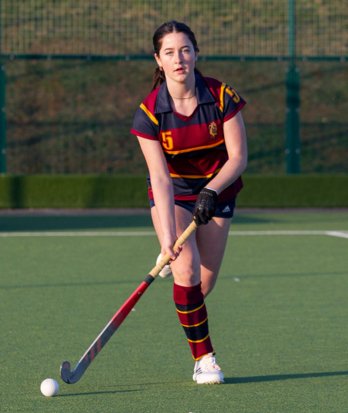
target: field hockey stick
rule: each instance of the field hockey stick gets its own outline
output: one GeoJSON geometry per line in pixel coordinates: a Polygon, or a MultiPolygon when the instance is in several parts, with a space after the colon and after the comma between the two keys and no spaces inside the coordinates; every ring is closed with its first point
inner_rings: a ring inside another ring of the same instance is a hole
{"type": "MultiPolygon", "coordinates": [[[[78,362],[74,370],[71,372],[71,365],[69,361],[64,361],[61,366],[60,373],[62,379],[65,383],[72,384],[80,380],[81,377],[92,362],[122,323],[149,286],[155,279],[164,266],[168,264],[170,260],[170,257],[167,253],[149,273],[142,282],[135,290],[114,315],[105,327],[93,342],[78,362]]],[[[173,249],[176,250],[183,245],[190,235],[195,231],[197,227],[196,223],[193,220],[191,223],[180,236],[175,243],[173,249]]]]}

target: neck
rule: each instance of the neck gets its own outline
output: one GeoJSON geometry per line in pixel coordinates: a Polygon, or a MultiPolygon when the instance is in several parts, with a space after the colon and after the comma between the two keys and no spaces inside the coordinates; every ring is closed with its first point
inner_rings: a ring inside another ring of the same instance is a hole
{"type": "Polygon", "coordinates": [[[196,95],[195,82],[195,78],[193,73],[191,74],[193,75],[186,79],[187,80],[183,83],[172,81],[171,79],[167,79],[167,85],[168,91],[170,95],[173,99],[181,100],[190,99],[194,98],[196,95]]]}
{"type": "Polygon", "coordinates": [[[168,88],[169,93],[170,95],[173,99],[182,100],[191,99],[195,97],[196,93],[195,87],[194,85],[191,87],[183,87],[177,88],[179,87],[172,88],[168,88]]]}
{"type": "Polygon", "coordinates": [[[174,99],[182,100],[187,99],[191,99],[195,97],[196,95],[194,94],[190,96],[183,96],[177,97],[172,95],[170,96],[174,99]]]}

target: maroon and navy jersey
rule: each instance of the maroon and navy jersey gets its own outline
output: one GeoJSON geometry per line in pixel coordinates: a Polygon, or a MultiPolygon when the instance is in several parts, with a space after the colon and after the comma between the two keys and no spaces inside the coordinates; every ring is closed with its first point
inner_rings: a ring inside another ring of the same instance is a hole
{"type": "MultiPolygon", "coordinates": [[[[175,200],[195,200],[200,191],[219,171],[227,160],[228,156],[224,140],[223,123],[237,114],[245,104],[243,98],[231,87],[215,79],[201,76],[196,73],[196,94],[198,105],[194,112],[188,117],[173,111],[171,106],[169,93],[165,82],[150,93],[140,105],[135,115],[131,133],[142,138],[159,141],[163,149],[167,162],[169,173],[173,180],[175,200]]],[[[219,195],[219,199],[232,198],[242,189],[242,181],[240,177],[219,195]]],[[[149,182],[149,195],[152,199],[151,185],[149,182]]]]}

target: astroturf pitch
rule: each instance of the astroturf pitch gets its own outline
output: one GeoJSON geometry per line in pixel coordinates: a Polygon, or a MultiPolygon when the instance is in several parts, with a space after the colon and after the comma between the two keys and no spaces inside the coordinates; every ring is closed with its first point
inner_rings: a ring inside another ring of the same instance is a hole
{"type": "Polygon", "coordinates": [[[192,380],[193,362],[171,299],[172,280],[156,279],[78,383],[71,385],[64,384],[59,377],[60,363],[66,359],[74,365],[112,316],[153,267],[159,249],[148,214],[124,215],[83,211],[75,214],[0,214],[0,301],[1,323],[0,412],[5,413],[15,412],[188,413],[261,413],[348,412],[348,211],[247,211],[239,210],[233,223],[224,261],[216,288],[207,299],[211,337],[226,378],[224,386],[198,386],[192,380]],[[59,396],[46,399],[39,391],[40,382],[47,377],[56,378],[60,385],[59,396]]]}

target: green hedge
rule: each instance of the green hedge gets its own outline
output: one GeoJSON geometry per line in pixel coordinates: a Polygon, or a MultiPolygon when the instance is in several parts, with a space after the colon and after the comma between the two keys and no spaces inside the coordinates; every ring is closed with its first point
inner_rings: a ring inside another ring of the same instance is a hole
{"type": "Polygon", "coordinates": [[[285,208],[289,207],[320,208],[339,208],[348,207],[348,175],[290,175],[288,176],[247,176],[244,178],[245,184],[245,188],[239,196],[238,205],[242,207],[256,207],[285,208]]]}
{"type": "Polygon", "coordinates": [[[34,175],[32,176],[6,176],[0,177],[0,208],[126,208],[143,207],[147,206],[145,177],[141,176],[121,176],[107,175],[103,176],[91,175],[34,175]]]}
{"type": "MultiPolygon", "coordinates": [[[[0,176],[0,208],[143,208],[148,206],[145,180],[145,176],[115,175],[56,175],[36,175],[34,176],[0,176]]],[[[309,175],[265,176],[245,175],[244,179],[245,187],[238,198],[238,207],[280,208],[293,207],[339,208],[348,207],[348,175],[309,175]]]]}

